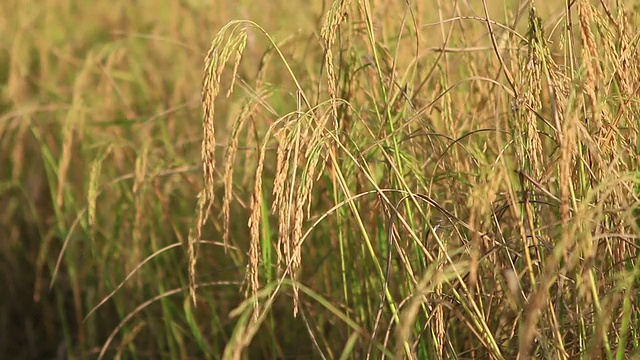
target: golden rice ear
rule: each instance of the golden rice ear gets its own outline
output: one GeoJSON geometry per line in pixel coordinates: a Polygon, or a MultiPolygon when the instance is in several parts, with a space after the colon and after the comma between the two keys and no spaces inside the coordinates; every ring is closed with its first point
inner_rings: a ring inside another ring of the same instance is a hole
{"type": "Polygon", "coordinates": [[[278,215],[278,239],[275,247],[277,255],[278,274],[282,274],[283,268],[283,264],[286,264],[286,255],[288,252],[290,229],[289,225],[291,210],[290,212],[291,204],[287,200],[286,191],[291,157],[290,147],[290,143],[287,138],[288,131],[286,127],[277,132],[275,137],[278,143],[276,159],[276,171],[273,192],[274,199],[272,211],[278,215]]]}
{"type": "Polygon", "coordinates": [[[584,81],[584,88],[588,98],[593,117],[596,123],[599,128],[600,117],[598,113],[597,101],[598,81],[600,74],[600,67],[598,63],[598,54],[596,46],[596,42],[591,27],[594,22],[594,16],[592,6],[588,0],[579,0],[577,4],[578,15],[580,26],[580,31],[582,46],[582,55],[584,64],[586,69],[586,73],[584,81]]]}
{"type": "Polygon", "coordinates": [[[255,183],[250,208],[250,218],[248,224],[250,231],[249,264],[248,265],[246,279],[249,283],[251,296],[255,299],[254,304],[254,319],[257,319],[258,313],[258,301],[257,294],[260,286],[259,273],[259,263],[261,251],[260,232],[261,225],[262,195],[262,177],[265,159],[266,146],[263,146],[260,151],[258,163],[255,173],[255,183]]]}
{"type": "Polygon", "coordinates": [[[237,71],[247,40],[246,28],[242,27],[241,22],[231,22],[221,29],[212,42],[206,56],[204,64],[204,74],[202,84],[203,127],[203,137],[201,149],[201,157],[203,169],[203,176],[204,186],[198,197],[195,228],[191,229],[189,236],[188,250],[189,262],[189,290],[194,306],[196,302],[196,295],[195,272],[197,261],[196,243],[200,240],[203,226],[206,222],[215,198],[215,171],[216,167],[215,160],[216,151],[215,124],[215,100],[220,90],[220,82],[222,71],[233,55],[234,57],[234,65],[232,74],[232,82],[227,94],[228,95],[232,92],[237,71]]]}
{"type": "Polygon", "coordinates": [[[240,28],[236,35],[235,31],[240,26],[233,22],[223,28],[213,40],[205,59],[205,64],[202,91],[203,117],[203,129],[202,154],[204,186],[207,201],[210,205],[214,200],[215,156],[216,143],[215,134],[215,99],[219,93],[221,74],[232,55],[234,56],[234,67],[231,75],[232,82],[227,95],[232,92],[239,63],[247,41],[246,29],[240,28]],[[227,31],[232,32],[228,37],[227,31]]]}
{"type": "Polygon", "coordinates": [[[542,146],[537,124],[538,120],[536,114],[529,109],[540,109],[542,104],[543,76],[547,62],[550,58],[549,51],[543,31],[542,21],[538,16],[533,5],[529,14],[529,20],[527,52],[527,56],[522,59],[518,79],[518,93],[516,117],[512,123],[517,135],[515,139],[518,145],[516,149],[518,153],[519,166],[528,171],[535,169],[539,172],[542,168],[542,146]]]}
{"type": "MultiPolygon", "coordinates": [[[[246,122],[256,110],[258,106],[258,102],[251,101],[244,105],[240,113],[234,122],[233,127],[228,146],[227,146],[224,158],[225,162],[222,177],[224,188],[224,195],[222,203],[223,231],[223,241],[226,253],[228,251],[229,243],[230,221],[230,206],[233,195],[233,168],[236,158],[238,147],[240,134],[246,122]]],[[[258,93],[256,97],[261,98],[264,93],[258,93]]]]}
{"type": "Polygon", "coordinates": [[[325,60],[325,64],[327,71],[328,88],[329,94],[332,100],[332,108],[334,117],[334,121],[336,121],[338,116],[335,101],[338,91],[335,67],[333,61],[334,61],[332,48],[337,36],[340,24],[346,20],[346,16],[350,1],[335,1],[327,14],[321,30],[321,37],[324,43],[326,53],[325,60]]]}

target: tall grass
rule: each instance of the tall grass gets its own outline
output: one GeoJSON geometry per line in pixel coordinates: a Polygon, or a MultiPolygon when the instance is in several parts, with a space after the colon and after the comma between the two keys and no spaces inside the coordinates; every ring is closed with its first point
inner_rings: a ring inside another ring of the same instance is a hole
{"type": "Polygon", "coordinates": [[[8,1],[1,4],[0,31],[8,41],[0,42],[0,77],[5,84],[0,99],[0,202],[5,205],[0,218],[2,280],[7,294],[0,298],[0,353],[16,358],[413,358],[428,359],[451,358],[640,358],[639,286],[640,182],[638,19],[631,4],[579,0],[565,3],[463,2],[254,2],[144,1],[136,5],[58,0],[49,3],[8,1]]]}

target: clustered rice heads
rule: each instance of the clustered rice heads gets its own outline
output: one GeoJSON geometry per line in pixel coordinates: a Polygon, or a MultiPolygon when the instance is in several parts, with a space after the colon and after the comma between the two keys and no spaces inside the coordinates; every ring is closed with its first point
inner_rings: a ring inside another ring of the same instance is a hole
{"type": "MultiPolygon", "coordinates": [[[[564,33],[565,65],[559,68],[555,63],[542,39],[530,33],[541,29],[532,9],[528,39],[529,57],[527,65],[520,67],[546,82],[548,90],[546,97],[551,105],[549,112],[554,123],[546,123],[544,130],[526,126],[536,120],[530,116],[521,116],[515,121],[514,136],[527,135],[519,149],[520,166],[550,185],[555,181],[559,190],[560,223],[550,222],[557,231],[544,231],[543,213],[537,205],[544,198],[534,196],[542,189],[539,184],[524,181],[522,185],[526,195],[522,207],[526,225],[523,240],[531,293],[528,297],[519,339],[519,354],[529,355],[536,339],[547,338],[557,345],[554,356],[561,358],[577,356],[573,340],[585,337],[561,322],[568,317],[560,302],[573,303],[579,305],[576,316],[585,316],[587,321],[599,324],[587,351],[611,351],[612,333],[605,329],[614,324],[607,307],[619,303],[619,296],[598,297],[610,282],[606,280],[618,276],[617,271],[624,271],[624,264],[637,253],[636,248],[612,234],[633,232],[633,218],[624,213],[604,209],[629,209],[635,207],[629,179],[625,174],[637,156],[628,140],[638,135],[631,132],[623,134],[618,122],[623,118],[632,121],[639,108],[626,107],[635,91],[620,78],[621,68],[616,65],[626,60],[628,67],[624,72],[627,78],[637,78],[638,74],[628,54],[629,38],[622,30],[626,21],[621,12],[605,19],[600,17],[588,1],[577,1],[579,34],[564,33]],[[549,256],[533,258],[526,247],[530,239],[537,249],[542,245],[539,240],[551,236],[557,239],[549,256]],[[543,134],[549,130],[554,131],[556,144],[538,138],[535,134],[543,134]],[[575,35],[580,37],[580,56],[576,55],[572,46],[575,35]],[[555,158],[558,162],[541,163],[537,160],[542,153],[549,162],[555,158]],[[611,131],[617,131],[616,141],[611,140],[611,131]],[[607,269],[597,268],[595,264],[607,264],[607,269]],[[571,80],[580,85],[569,89],[571,80]],[[541,322],[549,324],[546,331],[542,329],[541,322]],[[599,29],[599,38],[593,32],[594,28],[599,29]],[[557,171],[556,180],[549,178],[557,171]],[[537,151],[542,143],[543,152],[537,151]],[[609,102],[613,96],[619,100],[609,102]],[[614,45],[613,37],[619,42],[614,45]]],[[[520,96],[533,92],[533,98],[525,100],[525,105],[531,109],[543,108],[536,95],[541,93],[541,86],[531,77],[520,96]]],[[[628,129],[637,131],[637,124],[627,123],[628,129]]],[[[624,352],[625,345],[621,343],[618,351],[624,352]]]]}
{"type": "MultiPolygon", "coordinates": [[[[605,6],[605,14],[601,16],[591,7],[592,27],[597,29],[597,35],[604,59],[591,58],[595,68],[594,73],[598,76],[592,86],[597,92],[598,99],[606,98],[610,101],[599,101],[595,109],[591,103],[588,110],[596,121],[587,123],[588,134],[592,135],[583,142],[587,143],[585,154],[593,164],[591,170],[597,178],[607,178],[614,174],[622,174],[634,170],[627,167],[628,159],[640,152],[640,144],[633,141],[633,128],[637,132],[637,127],[640,123],[633,124],[633,118],[638,119],[640,108],[636,99],[640,86],[640,61],[637,55],[637,38],[633,40],[628,25],[628,19],[625,15],[624,6],[619,6],[614,14],[605,6]]],[[[598,193],[593,195],[595,200],[607,208],[627,208],[633,195],[630,187],[617,186],[607,190],[610,194],[598,193]]],[[[625,241],[611,248],[611,255],[618,270],[624,269],[623,265],[631,254],[635,253],[636,249],[625,241]]],[[[622,224],[618,216],[604,215],[602,225],[609,229],[617,229],[623,232],[622,224]]],[[[586,175],[581,182],[583,187],[591,181],[586,175]]],[[[587,83],[589,76],[588,65],[585,80],[587,83]]],[[[591,91],[585,88],[587,94],[591,91]]]]}
{"type": "MultiPolygon", "coordinates": [[[[531,175],[534,179],[539,179],[556,166],[547,149],[554,145],[542,138],[546,133],[555,132],[555,137],[561,148],[565,145],[561,157],[561,167],[565,171],[560,177],[561,199],[563,209],[568,209],[570,176],[568,172],[573,160],[569,128],[568,122],[564,120],[567,77],[563,75],[553,58],[544,33],[543,23],[532,4],[529,14],[529,24],[527,36],[526,54],[519,66],[521,83],[517,93],[515,120],[511,122],[511,128],[516,144],[516,158],[518,162],[518,168],[522,173],[531,175]],[[543,109],[543,96],[551,105],[551,109],[546,109],[555,119],[554,123],[539,120],[540,113],[543,109]],[[544,94],[545,86],[548,91],[544,94]]],[[[525,282],[534,290],[541,271],[534,265],[544,260],[539,253],[530,251],[541,246],[538,236],[541,223],[532,204],[545,199],[536,195],[536,189],[521,178],[522,196],[518,196],[511,206],[517,217],[524,217],[523,225],[519,227],[526,267],[528,276],[525,282]]],[[[531,297],[527,305],[525,325],[521,330],[520,347],[520,354],[528,354],[536,332],[535,325],[538,320],[538,314],[547,303],[545,298],[546,289],[554,279],[548,279],[549,284],[541,286],[544,290],[538,290],[539,298],[531,297]]],[[[519,281],[512,278],[511,268],[504,275],[512,294],[517,295],[521,286],[515,284],[519,281]]],[[[547,263],[550,269],[556,267],[558,259],[552,257],[547,263]]],[[[557,329],[556,315],[552,306],[550,320],[557,329]]],[[[560,334],[555,332],[551,335],[561,344],[560,334]]],[[[568,221],[568,212],[563,211],[563,223],[568,221]]],[[[562,357],[564,351],[561,345],[559,350],[562,357]]],[[[548,271],[548,276],[555,276],[554,272],[548,271]]]]}
{"type": "MultiPolygon", "coordinates": [[[[496,27],[488,26],[495,58],[488,59],[488,72],[501,68],[498,80],[475,77],[480,94],[460,95],[460,83],[451,84],[447,70],[456,66],[455,55],[438,56],[440,79],[417,80],[398,92],[394,71],[402,72],[385,44],[376,43],[369,2],[358,2],[366,25],[364,49],[388,53],[388,70],[377,56],[363,68],[374,67],[380,89],[354,88],[363,77],[363,70],[342,84],[334,48],[349,9],[349,1],[334,1],[320,31],[328,100],[312,106],[280,50],[264,30],[249,22],[231,22],[216,36],[207,55],[203,85],[204,129],[202,156],[205,186],[199,197],[195,229],[189,240],[191,298],[195,301],[196,245],[214,200],[215,164],[214,104],[225,65],[233,58],[233,80],[247,39],[246,28],[251,26],[264,34],[296,85],[296,110],[282,116],[270,108],[275,118],[262,138],[250,119],[266,105],[265,74],[270,55],[265,56],[252,96],[233,121],[221,177],[224,190],[222,210],[224,244],[229,245],[235,162],[242,133],[253,126],[257,152],[250,204],[246,294],[252,310],[253,325],[246,328],[229,354],[240,356],[240,349],[248,345],[278,291],[261,291],[270,264],[264,263],[263,253],[275,249],[279,286],[289,279],[293,293],[293,316],[298,315],[300,306],[298,276],[302,266],[305,221],[313,217],[314,184],[321,175],[333,182],[338,225],[336,237],[358,239],[340,242],[340,259],[358,256],[368,259],[361,264],[341,268],[345,320],[357,336],[370,339],[366,355],[394,348],[399,356],[418,356],[415,349],[428,340],[437,357],[459,356],[462,350],[499,359],[519,355],[570,358],[590,350],[611,352],[613,340],[622,341],[629,335],[629,311],[614,319],[609,312],[623,301],[631,308],[630,292],[613,280],[623,275],[637,251],[630,240],[638,230],[631,211],[614,210],[638,208],[630,166],[638,156],[628,140],[637,137],[638,104],[632,101],[640,79],[639,58],[634,56],[634,41],[622,10],[603,17],[585,0],[576,3],[578,26],[574,34],[567,26],[560,44],[550,45],[545,25],[533,3],[530,8],[526,36],[507,35],[496,42],[496,27]],[[505,144],[493,144],[491,135],[471,133],[457,139],[457,107],[475,118],[496,117],[496,138],[507,137],[505,144]],[[263,234],[266,207],[277,220],[277,243],[263,234]],[[367,191],[377,194],[379,203],[358,208],[352,200],[367,191]],[[460,139],[477,135],[485,149],[472,155],[460,139]],[[390,234],[377,244],[368,233],[382,221],[390,234]],[[353,112],[349,128],[339,126],[342,105],[353,112]],[[268,145],[275,143],[275,171],[268,163],[268,145]],[[383,298],[377,317],[371,304],[372,293],[383,298]],[[435,100],[411,92],[424,86],[435,100]],[[341,91],[367,93],[340,100],[341,91]],[[274,171],[272,192],[265,191],[270,171],[274,171]],[[383,339],[377,338],[378,323],[387,327],[383,339]],[[444,219],[443,226],[434,226],[433,213],[444,219]],[[357,109],[348,100],[363,101],[365,110],[357,109]],[[506,47],[515,48],[510,58],[500,55],[506,47]],[[389,259],[376,257],[381,248],[388,250],[389,259]],[[462,329],[465,335],[449,335],[450,328],[462,329]],[[455,101],[469,98],[471,110],[455,101]],[[623,291],[623,296],[607,295],[612,288],[623,291]],[[496,100],[495,112],[483,102],[496,100]],[[385,259],[394,282],[383,271],[385,259]],[[435,126],[453,134],[434,134],[435,126]],[[367,278],[361,283],[350,284],[358,276],[367,278]],[[615,338],[618,327],[623,326],[621,339],[615,338]],[[363,222],[362,209],[372,210],[363,222]],[[413,139],[414,131],[428,140],[413,139]],[[444,106],[428,115],[440,101],[444,106]],[[388,214],[374,213],[384,206],[388,214]],[[467,350],[481,343],[482,350],[467,350]],[[588,327],[593,333],[588,334],[579,327],[588,327]],[[506,80],[510,86],[494,86],[506,80]],[[431,197],[444,199],[442,206],[431,197]],[[425,117],[434,124],[423,125],[425,117]],[[389,198],[402,199],[394,205],[389,198]]],[[[465,18],[496,24],[488,18],[465,18]]],[[[617,348],[624,354],[625,344],[617,348]]]]}
{"type": "MultiPolygon", "coordinates": [[[[330,117],[326,114],[316,117],[315,111],[311,111],[304,93],[299,88],[297,109],[293,112],[280,117],[272,123],[263,139],[256,139],[258,154],[253,180],[254,184],[251,194],[249,222],[250,238],[246,279],[248,290],[247,295],[254,304],[253,319],[259,317],[258,294],[261,284],[261,270],[270,268],[271,264],[260,264],[263,251],[270,251],[269,239],[264,239],[261,233],[266,195],[262,189],[265,175],[265,163],[270,143],[275,140],[277,144],[276,157],[276,167],[273,188],[273,204],[266,204],[278,218],[278,239],[274,247],[277,255],[277,265],[280,276],[291,278],[294,295],[294,316],[298,308],[298,288],[296,279],[301,263],[301,247],[305,208],[309,214],[312,190],[323,147],[324,126],[330,117]]],[[[214,200],[215,160],[214,102],[219,90],[222,70],[232,54],[236,54],[232,75],[235,79],[239,62],[246,39],[246,28],[252,27],[262,32],[271,40],[255,23],[232,22],[220,31],[214,40],[205,61],[205,75],[203,83],[204,135],[202,154],[205,187],[200,195],[194,236],[190,241],[190,276],[194,285],[196,256],[194,247],[214,200]]],[[[224,188],[224,196],[222,201],[223,235],[224,243],[228,245],[231,223],[230,206],[233,199],[233,175],[240,136],[245,129],[248,121],[260,106],[270,107],[263,101],[269,92],[263,88],[267,65],[273,52],[269,50],[264,57],[256,81],[256,87],[251,100],[246,103],[233,123],[228,145],[224,157],[224,168],[221,176],[224,188]]],[[[270,42],[277,53],[282,57],[277,44],[270,42]]],[[[277,115],[273,109],[268,109],[273,115],[277,115]]]]}
{"type": "Polygon", "coordinates": [[[278,239],[276,247],[279,275],[289,274],[293,282],[294,304],[293,313],[297,315],[299,303],[299,295],[296,280],[301,265],[302,257],[301,247],[303,224],[307,217],[304,212],[305,204],[309,205],[311,192],[313,188],[315,169],[320,158],[319,154],[316,150],[321,146],[318,139],[309,138],[317,133],[309,131],[310,125],[299,114],[283,128],[279,130],[275,137],[278,140],[276,174],[273,191],[273,212],[278,215],[278,239]]]}

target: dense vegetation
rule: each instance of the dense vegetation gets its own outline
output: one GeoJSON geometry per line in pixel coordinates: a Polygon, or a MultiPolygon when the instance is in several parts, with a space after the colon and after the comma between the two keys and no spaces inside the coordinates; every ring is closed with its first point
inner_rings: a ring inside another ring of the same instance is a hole
{"type": "Polygon", "coordinates": [[[640,358],[640,263],[637,258],[640,241],[640,65],[638,4],[609,1],[526,2],[506,1],[219,1],[177,0],[125,2],[56,0],[46,2],[10,0],[0,3],[0,284],[0,358],[238,359],[243,358],[496,358],[640,358]]]}

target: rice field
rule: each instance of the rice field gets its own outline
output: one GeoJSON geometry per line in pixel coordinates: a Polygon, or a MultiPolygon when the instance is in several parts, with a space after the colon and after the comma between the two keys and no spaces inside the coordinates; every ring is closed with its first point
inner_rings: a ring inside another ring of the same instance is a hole
{"type": "Polygon", "coordinates": [[[640,21],[638,1],[347,1],[226,1],[180,0],[108,2],[8,0],[0,3],[0,250],[0,358],[41,359],[640,359],[640,145],[640,21]]]}

